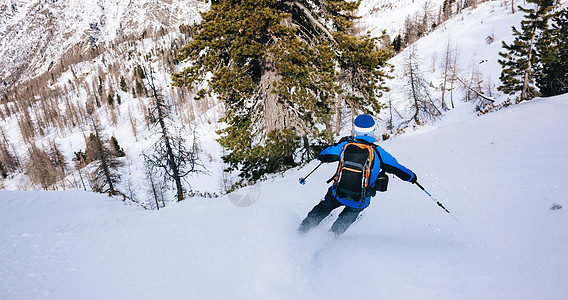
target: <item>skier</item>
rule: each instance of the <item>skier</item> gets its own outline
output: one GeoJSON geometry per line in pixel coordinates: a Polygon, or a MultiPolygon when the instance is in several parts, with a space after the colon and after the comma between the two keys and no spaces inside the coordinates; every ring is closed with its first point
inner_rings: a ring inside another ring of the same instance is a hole
{"type": "Polygon", "coordinates": [[[363,114],[355,118],[353,128],[356,137],[345,137],[335,144],[323,150],[319,155],[319,161],[326,163],[339,161],[337,172],[328,182],[334,181],[323,200],[313,208],[299,226],[298,231],[303,234],[315,227],[337,207],[345,206],[329,230],[337,237],[344,233],[347,229],[357,218],[360,213],[369,205],[371,197],[375,196],[377,191],[385,191],[388,183],[388,177],[385,173],[394,174],[402,180],[413,183],[417,183],[417,176],[413,171],[398,163],[394,157],[379,146],[373,143],[377,140],[373,137],[375,129],[375,122],[371,115],[363,114]]]}

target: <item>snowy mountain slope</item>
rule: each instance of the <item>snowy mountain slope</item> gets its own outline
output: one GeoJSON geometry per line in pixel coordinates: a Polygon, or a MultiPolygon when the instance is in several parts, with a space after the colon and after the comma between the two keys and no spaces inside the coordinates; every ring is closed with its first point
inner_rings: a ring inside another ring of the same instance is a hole
{"type": "MultiPolygon", "coordinates": [[[[36,14],[36,10],[48,8],[59,13],[52,25],[60,26],[53,30],[55,36],[62,36],[47,44],[42,56],[31,55],[32,60],[59,60],[58,56],[69,50],[76,57],[65,58],[72,63],[58,65],[56,75],[39,84],[45,87],[45,91],[35,92],[34,98],[46,101],[51,90],[59,97],[58,108],[61,112],[60,119],[68,119],[66,114],[72,110],[66,102],[84,110],[85,103],[95,103],[95,98],[112,93],[122,98],[122,104],[110,109],[106,104],[97,109],[96,113],[100,119],[105,138],[116,137],[127,154],[123,183],[132,187],[137,192],[131,195],[142,201],[146,194],[145,171],[142,152],[147,151],[155,139],[146,125],[147,106],[152,99],[136,96],[134,92],[136,82],[141,80],[134,69],[138,66],[149,67],[148,57],[152,56],[151,63],[156,73],[156,82],[171,103],[178,101],[175,109],[180,109],[179,102],[185,102],[182,112],[175,111],[176,121],[188,129],[199,125],[201,129],[198,138],[216,131],[217,117],[223,111],[218,109],[207,110],[211,101],[202,102],[184,101],[183,97],[191,97],[186,90],[169,88],[171,81],[167,55],[174,56],[174,47],[184,43],[186,34],[179,32],[178,24],[192,24],[198,17],[198,10],[206,8],[208,4],[200,1],[141,1],[49,2],[43,1],[15,3],[13,14],[1,15],[3,30],[16,35],[20,39],[0,43],[0,64],[14,62],[27,64],[27,60],[14,53],[9,53],[10,58],[2,59],[2,53],[24,49],[28,46],[17,47],[18,43],[32,43],[38,35],[32,34],[26,38],[27,28],[33,26],[39,30],[49,30],[36,14]],[[96,37],[98,55],[91,55],[90,37],[96,37]],[[122,75],[126,79],[128,88],[124,91],[119,88],[119,79],[122,75]],[[92,19],[105,20],[95,24],[88,21],[92,19]],[[159,28],[167,25],[163,33],[159,28]]],[[[73,152],[85,150],[85,132],[90,130],[89,125],[83,126],[74,124],[62,130],[51,126],[33,142],[41,147],[52,141],[59,145],[66,159],[67,166],[74,166],[73,152]]],[[[14,152],[24,161],[28,156],[29,145],[23,139],[15,114],[0,123],[0,127],[14,152]]],[[[17,172],[0,184],[1,189],[34,189],[23,172],[17,172]]],[[[44,112],[36,105],[28,110],[37,116],[34,121],[39,123],[44,112]]],[[[207,180],[202,190],[219,190],[217,181],[207,180]]],[[[81,190],[84,185],[75,171],[64,183],[79,182],[81,190]]],[[[200,139],[201,145],[209,150],[209,154],[214,154],[219,145],[207,146],[208,140],[200,139]]],[[[33,72],[22,71],[23,76],[31,77],[33,72]]],[[[48,63],[40,63],[39,67],[48,67],[48,63]]],[[[18,94],[8,95],[17,100],[18,94]]],[[[126,187],[122,186],[120,191],[127,191],[126,187]]],[[[6,104],[4,113],[11,104],[6,104]]],[[[34,70],[34,64],[29,64],[30,68],[34,70]]],[[[90,189],[88,181],[85,189],[90,189]]]]}
{"type": "Polygon", "coordinates": [[[374,299],[567,299],[568,291],[565,282],[568,278],[568,217],[568,189],[564,177],[568,162],[568,119],[568,95],[545,99],[538,99],[475,118],[469,112],[451,111],[466,121],[436,124],[382,143],[383,147],[418,174],[419,181],[463,223],[463,228],[413,185],[391,177],[389,191],[375,197],[363,217],[338,240],[330,240],[326,232],[334,218],[326,219],[321,226],[303,237],[296,235],[295,228],[308,211],[323,195],[327,187],[324,181],[335,171],[335,164],[327,164],[315,172],[303,187],[296,181],[315,167],[316,161],[302,170],[292,170],[280,177],[215,200],[194,198],[159,211],[146,211],[100,195],[82,192],[0,192],[0,298],[13,299],[101,299],[340,299],[351,298],[374,299]],[[231,201],[248,195],[257,202],[247,207],[236,207],[231,201]],[[563,209],[551,210],[553,204],[563,205],[563,209]]]}
{"type": "Polygon", "coordinates": [[[386,30],[389,35],[394,39],[394,36],[403,32],[406,16],[411,17],[416,14],[423,16],[425,10],[434,16],[438,14],[438,10],[444,2],[443,0],[403,0],[399,1],[383,0],[362,0],[358,14],[362,19],[361,23],[366,29],[371,31],[373,35],[380,35],[382,30],[386,30]]]}
{"type": "Polygon", "coordinates": [[[199,15],[199,10],[207,7],[207,3],[191,0],[173,0],[161,1],[139,0],[125,1],[109,0],[87,1],[74,0],[70,1],[52,1],[34,0],[30,1],[4,0],[0,5],[0,76],[6,84],[11,84],[18,80],[24,80],[48,71],[61,60],[62,56],[73,47],[79,46],[84,53],[91,48],[105,42],[112,42],[119,36],[140,35],[145,29],[176,28],[181,24],[191,24],[199,15]]]}
{"type": "MultiPolygon", "coordinates": [[[[496,99],[498,103],[507,97],[495,89],[500,85],[499,78],[502,69],[498,61],[501,57],[497,54],[502,50],[501,41],[511,43],[513,39],[511,26],[518,27],[523,17],[522,13],[511,14],[510,8],[499,1],[489,1],[478,5],[476,9],[470,8],[466,9],[460,14],[440,25],[431,33],[415,42],[413,46],[416,50],[419,75],[423,77],[430,87],[430,92],[438,107],[441,107],[442,87],[445,69],[445,59],[449,61],[449,69],[455,68],[457,76],[463,81],[477,88],[486,95],[496,99]]],[[[408,82],[404,75],[404,64],[410,48],[407,48],[389,61],[396,68],[392,74],[393,79],[386,81],[391,90],[380,100],[387,105],[389,100],[400,114],[393,113],[393,124],[399,124],[412,118],[411,98],[407,92],[408,82]]],[[[445,104],[452,109],[451,98],[455,106],[459,110],[467,91],[459,81],[454,81],[454,92],[445,92],[445,104]]],[[[387,121],[390,117],[388,110],[383,110],[379,117],[387,121]]],[[[451,85],[448,81],[447,88],[451,85]]],[[[383,128],[387,125],[383,123],[383,128]]]]}

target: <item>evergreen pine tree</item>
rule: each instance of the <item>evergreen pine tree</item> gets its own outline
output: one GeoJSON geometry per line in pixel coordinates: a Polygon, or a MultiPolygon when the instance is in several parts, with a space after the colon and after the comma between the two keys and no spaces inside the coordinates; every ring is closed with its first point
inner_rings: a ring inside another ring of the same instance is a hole
{"type": "Polygon", "coordinates": [[[9,145],[8,139],[5,134],[2,128],[0,128],[0,162],[2,177],[6,178],[9,174],[17,171],[20,167],[19,162],[16,157],[9,149],[9,145]]]}
{"type": "Polygon", "coordinates": [[[94,112],[94,108],[88,104],[87,109],[87,116],[91,124],[93,131],[86,142],[86,149],[87,163],[96,162],[96,168],[93,174],[94,183],[93,188],[95,192],[107,192],[112,195],[120,193],[115,189],[116,184],[120,182],[121,177],[117,170],[124,165],[112,152],[107,145],[102,134],[102,130],[99,122],[94,112]]]}
{"type": "Polygon", "coordinates": [[[537,52],[542,62],[539,64],[537,69],[536,84],[542,96],[552,96],[562,94],[568,92],[568,9],[564,9],[556,13],[552,20],[552,28],[545,30],[536,45],[537,52]]]}
{"type": "Polygon", "coordinates": [[[559,70],[564,70],[564,72],[560,72],[559,76],[557,78],[561,87],[561,91],[558,93],[568,93],[568,8],[564,8],[559,15],[555,20],[556,24],[555,26],[557,34],[558,46],[559,54],[558,52],[559,60],[559,70]]]}
{"type": "Polygon", "coordinates": [[[394,39],[392,43],[393,51],[396,53],[400,52],[402,48],[402,38],[400,34],[398,34],[394,39]]]}
{"type": "Polygon", "coordinates": [[[123,92],[127,92],[127,86],[124,76],[120,76],[120,88],[123,92]]]}
{"type": "Polygon", "coordinates": [[[546,31],[548,22],[551,16],[550,12],[554,5],[554,0],[526,0],[530,3],[535,4],[535,8],[529,8],[517,7],[526,14],[521,22],[521,28],[520,32],[514,25],[512,28],[515,39],[510,45],[502,41],[502,46],[507,52],[498,52],[503,59],[498,60],[502,67],[500,79],[502,84],[497,89],[503,92],[512,95],[520,91],[521,95],[519,101],[527,100],[538,95],[535,85],[535,69],[538,64],[539,60],[538,54],[536,50],[536,44],[542,33],[546,31]]]}
{"type": "MultiPolygon", "coordinates": [[[[237,168],[239,164],[254,164],[269,158],[265,146],[271,143],[270,137],[286,136],[298,142],[291,148],[310,147],[322,136],[316,125],[329,122],[337,98],[354,109],[378,112],[381,108],[377,99],[385,89],[384,80],[387,76],[383,69],[392,52],[376,47],[376,40],[368,36],[356,37],[351,35],[355,13],[359,3],[341,0],[315,2],[303,0],[287,1],[264,0],[239,2],[221,0],[213,2],[209,12],[202,14],[202,21],[195,29],[194,40],[181,49],[177,57],[178,61],[191,61],[191,66],[174,75],[174,83],[179,86],[193,86],[207,80],[209,89],[199,91],[197,99],[214,92],[224,102],[226,110],[223,120],[228,126],[221,131],[220,144],[231,152],[224,158],[237,168]],[[205,76],[212,72],[211,78],[205,76]]],[[[260,163],[257,168],[266,168],[260,163]]],[[[279,160],[284,164],[290,160],[279,160]]]]}
{"type": "Polygon", "coordinates": [[[442,7],[443,17],[443,19],[444,21],[450,18],[453,14],[452,6],[455,1],[456,0],[444,0],[442,7]]]}
{"type": "Polygon", "coordinates": [[[122,157],[126,156],[126,155],[123,148],[119,145],[118,141],[113,135],[110,140],[111,149],[114,156],[115,155],[117,157],[122,157]]]}
{"type": "Polygon", "coordinates": [[[98,91],[98,95],[101,99],[103,98],[104,90],[103,85],[103,81],[101,76],[98,76],[99,82],[97,90],[98,91]]]}
{"type": "Polygon", "coordinates": [[[52,165],[57,168],[59,174],[58,174],[60,178],[64,178],[66,173],[67,165],[65,158],[63,154],[59,148],[60,146],[53,141],[50,144],[50,149],[49,147],[48,155],[52,165]]]}
{"type": "Polygon", "coordinates": [[[140,79],[145,79],[146,77],[145,73],[141,66],[139,65],[138,64],[135,68],[135,74],[139,76],[140,79]]]}
{"type": "MultiPolygon", "coordinates": [[[[144,87],[144,86],[140,81],[136,80],[136,91],[135,95],[142,97],[146,90],[144,87]]],[[[133,93],[134,95],[134,92],[133,93]]]]}
{"type": "Polygon", "coordinates": [[[2,178],[6,178],[8,175],[6,168],[3,165],[1,161],[0,164],[0,176],[2,176],[2,178]]]}
{"type": "Polygon", "coordinates": [[[7,143],[0,143],[0,162],[2,177],[6,178],[9,174],[14,172],[18,170],[19,166],[17,161],[14,156],[8,148],[7,143]]]}

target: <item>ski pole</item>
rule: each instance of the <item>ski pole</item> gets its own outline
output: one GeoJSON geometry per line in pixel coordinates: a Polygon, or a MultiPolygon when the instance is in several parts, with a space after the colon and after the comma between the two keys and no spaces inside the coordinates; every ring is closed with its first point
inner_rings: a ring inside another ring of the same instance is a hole
{"type": "Polygon", "coordinates": [[[433,196],[422,186],[417,182],[415,182],[416,185],[427,194],[430,198],[436,202],[436,204],[440,207],[451,216],[455,220],[461,225],[464,226],[453,214],[451,214],[449,210],[444,207],[444,205],[433,196]]]}
{"type": "Polygon", "coordinates": [[[320,162],[309,174],[304,177],[300,177],[299,179],[299,183],[303,185],[305,184],[307,178],[316,170],[324,163],[322,162],[320,162]]]}

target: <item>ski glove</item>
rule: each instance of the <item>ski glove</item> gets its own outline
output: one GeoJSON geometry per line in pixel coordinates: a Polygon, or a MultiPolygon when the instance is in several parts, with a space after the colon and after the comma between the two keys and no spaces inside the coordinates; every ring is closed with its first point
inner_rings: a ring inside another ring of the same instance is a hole
{"type": "Polygon", "coordinates": [[[377,192],[376,188],[375,187],[371,187],[373,188],[369,188],[366,192],[366,195],[364,196],[369,197],[375,197],[377,192]]]}
{"type": "Polygon", "coordinates": [[[413,177],[409,182],[413,183],[414,184],[418,183],[417,182],[417,176],[413,171],[413,177]]]}

